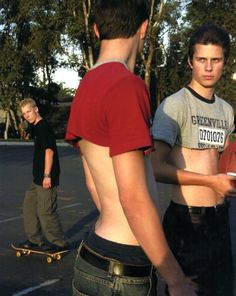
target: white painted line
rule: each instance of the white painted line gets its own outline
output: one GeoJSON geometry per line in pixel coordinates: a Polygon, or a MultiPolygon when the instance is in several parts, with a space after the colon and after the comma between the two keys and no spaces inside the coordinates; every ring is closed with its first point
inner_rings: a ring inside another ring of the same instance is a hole
{"type": "Polygon", "coordinates": [[[48,280],[43,283],[33,287],[30,287],[26,289],[13,294],[12,296],[19,296],[26,295],[32,292],[33,291],[40,289],[40,288],[55,284],[55,283],[59,281],[59,279],[51,279],[53,280],[48,280]]]}
{"type": "Polygon", "coordinates": [[[65,206],[58,208],[58,210],[60,210],[73,207],[80,205],[82,204],[80,203],[77,203],[73,204],[65,206]]]}
{"type": "Polygon", "coordinates": [[[7,218],[9,219],[0,220],[0,224],[3,223],[4,223],[17,220],[20,219],[24,218],[21,216],[17,216],[19,217],[7,218]]]}
{"type": "MultiPolygon", "coordinates": [[[[20,219],[23,219],[23,216],[16,216],[18,217],[8,218],[9,219],[0,220],[0,224],[13,221],[20,219]]],[[[69,205],[62,207],[58,208],[58,210],[61,210],[73,207],[80,205],[82,204],[80,203],[77,203],[69,205]]]]}

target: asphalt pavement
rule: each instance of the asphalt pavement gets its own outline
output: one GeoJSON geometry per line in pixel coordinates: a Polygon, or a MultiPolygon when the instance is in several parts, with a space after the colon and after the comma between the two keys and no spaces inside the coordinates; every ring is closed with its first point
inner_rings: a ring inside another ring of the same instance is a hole
{"type": "Polygon", "coordinates": [[[22,203],[25,191],[32,181],[32,161],[33,149],[32,145],[16,145],[0,145],[0,296],[18,296],[22,295],[39,296],[67,296],[72,295],[71,290],[71,282],[73,274],[73,266],[76,255],[76,250],[84,234],[97,216],[97,213],[84,185],[84,177],[80,160],[78,153],[74,148],[67,146],[59,147],[59,154],[61,165],[61,174],[60,185],[58,189],[58,211],[65,234],[69,241],[72,249],[65,257],[58,261],[48,264],[45,257],[40,255],[33,255],[17,258],[14,251],[10,247],[11,242],[16,241],[22,241],[26,239],[24,232],[22,214],[22,203]]]}
{"type": "MultiPolygon", "coordinates": [[[[61,166],[61,172],[60,185],[58,189],[58,211],[62,224],[63,228],[71,246],[71,250],[65,257],[58,261],[48,264],[45,257],[38,255],[30,255],[17,258],[14,251],[10,247],[11,242],[16,241],[21,241],[26,239],[24,232],[22,214],[22,203],[25,191],[32,179],[32,162],[33,148],[32,143],[10,144],[0,142],[0,268],[0,296],[19,296],[23,295],[36,296],[68,296],[72,295],[71,288],[71,282],[73,275],[73,266],[76,255],[76,250],[81,240],[97,216],[97,212],[90,198],[84,183],[84,177],[81,162],[77,150],[65,144],[59,144],[58,148],[61,166]]],[[[235,267],[236,265],[236,200],[231,200],[230,216],[234,259],[235,267]]],[[[158,184],[159,195],[160,199],[160,211],[163,213],[169,201],[164,184],[158,184]]],[[[162,284],[159,289],[159,296],[163,295],[162,288],[162,284]]]]}

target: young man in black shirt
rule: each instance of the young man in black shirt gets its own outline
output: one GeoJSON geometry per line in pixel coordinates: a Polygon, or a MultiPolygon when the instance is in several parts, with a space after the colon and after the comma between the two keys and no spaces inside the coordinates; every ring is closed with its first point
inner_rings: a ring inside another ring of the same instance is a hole
{"type": "Polygon", "coordinates": [[[47,123],[41,116],[34,100],[29,98],[20,102],[20,108],[23,116],[32,127],[32,135],[34,139],[33,175],[33,182],[27,190],[25,196],[23,207],[24,225],[28,240],[19,244],[20,247],[42,249],[46,250],[59,251],[68,248],[68,244],[65,240],[59,217],[56,211],[57,207],[57,187],[59,184],[60,167],[55,137],[53,131],[47,123]],[[45,245],[44,234],[50,245],[50,246],[45,245]]]}

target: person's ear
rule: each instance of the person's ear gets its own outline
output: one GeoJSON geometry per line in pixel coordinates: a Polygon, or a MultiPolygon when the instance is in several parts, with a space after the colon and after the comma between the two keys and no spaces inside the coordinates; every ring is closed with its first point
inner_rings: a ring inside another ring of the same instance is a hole
{"type": "Polygon", "coordinates": [[[93,27],[95,34],[98,39],[100,38],[99,30],[98,29],[96,23],[95,23],[93,27]]]}
{"type": "Polygon", "coordinates": [[[190,58],[188,58],[188,64],[192,70],[193,67],[192,64],[192,60],[191,62],[190,58]]]}
{"type": "Polygon", "coordinates": [[[146,20],[141,24],[140,29],[140,38],[143,39],[146,37],[148,26],[148,20],[146,20]]]}
{"type": "Polygon", "coordinates": [[[35,112],[38,113],[39,111],[38,107],[36,105],[35,107],[35,112]]]}

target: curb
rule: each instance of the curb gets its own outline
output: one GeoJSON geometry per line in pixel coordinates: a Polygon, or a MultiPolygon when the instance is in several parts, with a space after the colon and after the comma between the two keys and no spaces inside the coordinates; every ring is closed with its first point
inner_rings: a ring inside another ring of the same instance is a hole
{"type": "MultiPolygon", "coordinates": [[[[0,141],[0,146],[33,146],[34,144],[34,142],[32,141],[0,141]]],[[[63,142],[57,142],[57,146],[64,147],[70,147],[71,145],[67,144],[69,143],[63,142]]]]}

